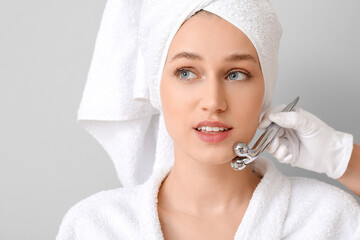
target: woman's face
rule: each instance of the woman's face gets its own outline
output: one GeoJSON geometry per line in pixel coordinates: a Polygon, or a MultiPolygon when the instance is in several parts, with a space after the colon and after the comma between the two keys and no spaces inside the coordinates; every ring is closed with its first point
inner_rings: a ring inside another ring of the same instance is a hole
{"type": "Polygon", "coordinates": [[[249,144],[255,133],[258,125],[264,93],[264,82],[256,50],[246,35],[237,28],[225,20],[213,14],[201,11],[184,23],[177,32],[171,43],[162,75],[160,90],[164,119],[168,131],[174,142],[175,153],[183,154],[198,161],[214,164],[219,164],[231,161],[236,156],[233,152],[233,146],[235,142],[244,142],[249,144]]]}

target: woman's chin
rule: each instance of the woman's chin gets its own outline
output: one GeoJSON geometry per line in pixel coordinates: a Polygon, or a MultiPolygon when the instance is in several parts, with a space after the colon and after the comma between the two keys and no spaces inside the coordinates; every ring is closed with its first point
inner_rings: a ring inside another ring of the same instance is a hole
{"type": "Polygon", "coordinates": [[[195,160],[204,164],[211,165],[219,165],[230,164],[231,160],[235,157],[235,155],[227,153],[225,154],[218,153],[212,154],[207,153],[207,154],[203,155],[205,154],[198,155],[195,157],[194,158],[195,160]]]}

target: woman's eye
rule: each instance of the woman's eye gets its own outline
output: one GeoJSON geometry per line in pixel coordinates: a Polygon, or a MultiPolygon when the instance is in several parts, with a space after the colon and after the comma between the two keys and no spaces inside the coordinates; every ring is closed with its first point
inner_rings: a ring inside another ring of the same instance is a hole
{"type": "Polygon", "coordinates": [[[184,70],[180,71],[180,72],[179,76],[184,79],[188,79],[195,78],[196,76],[194,73],[189,70],[184,70]]]}
{"type": "Polygon", "coordinates": [[[196,75],[192,72],[190,70],[184,69],[178,69],[177,71],[176,69],[175,75],[181,78],[182,79],[189,79],[196,78],[196,75]]]}
{"type": "Polygon", "coordinates": [[[244,80],[248,78],[249,76],[246,74],[240,71],[235,71],[237,72],[232,72],[228,75],[228,79],[231,80],[244,80]]]}

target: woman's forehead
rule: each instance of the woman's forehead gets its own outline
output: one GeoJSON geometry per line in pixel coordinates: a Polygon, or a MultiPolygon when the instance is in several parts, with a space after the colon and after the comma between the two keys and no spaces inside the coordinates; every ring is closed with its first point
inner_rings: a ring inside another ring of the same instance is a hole
{"type": "Polygon", "coordinates": [[[220,17],[214,14],[206,12],[205,14],[200,12],[194,15],[181,25],[171,42],[168,53],[168,62],[180,56],[186,57],[187,56],[195,59],[196,57],[200,59],[202,55],[211,57],[224,58],[234,54],[243,55],[248,55],[254,58],[258,61],[257,51],[247,36],[239,29],[232,24],[220,17]],[[186,53],[197,53],[195,54],[183,54],[186,53]]]}

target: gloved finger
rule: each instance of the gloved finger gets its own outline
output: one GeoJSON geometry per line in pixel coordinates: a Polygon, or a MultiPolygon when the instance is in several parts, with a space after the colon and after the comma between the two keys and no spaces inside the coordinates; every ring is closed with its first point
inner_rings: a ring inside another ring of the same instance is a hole
{"type": "Polygon", "coordinates": [[[283,163],[291,164],[293,161],[293,154],[289,154],[283,158],[283,163]]]}
{"type": "Polygon", "coordinates": [[[286,133],[284,128],[280,128],[277,134],[278,137],[281,138],[286,134],[284,133],[286,133]]]}
{"type": "Polygon", "coordinates": [[[271,154],[273,154],[278,148],[280,143],[279,139],[280,138],[276,136],[273,140],[273,141],[269,143],[270,144],[266,147],[266,151],[270,153],[271,154]]]}
{"type": "Polygon", "coordinates": [[[282,138],[285,134],[285,129],[281,128],[280,128],[274,139],[272,140],[266,148],[266,150],[270,153],[272,153],[276,151],[279,146],[279,138],[282,138]]]}
{"type": "Polygon", "coordinates": [[[259,129],[263,130],[267,128],[272,122],[269,118],[269,114],[270,115],[274,113],[277,113],[283,110],[286,105],[284,104],[280,104],[282,105],[273,106],[268,109],[264,114],[258,126],[259,129]]]}
{"type": "MultiPolygon", "coordinates": [[[[272,122],[274,122],[274,118],[275,119],[279,118],[279,113],[285,113],[285,115],[286,117],[288,112],[282,112],[282,111],[285,106],[284,104],[282,105],[277,106],[282,109],[276,109],[281,111],[275,111],[275,109],[271,109],[271,111],[268,111],[266,115],[267,121],[272,122]]],[[[292,112],[296,112],[300,114],[304,114],[304,110],[302,108],[298,107],[294,107],[292,111],[289,111],[292,112]]],[[[281,127],[283,127],[282,125],[281,127]]]]}
{"type": "Polygon", "coordinates": [[[287,146],[283,145],[280,145],[277,151],[276,152],[272,154],[278,161],[283,162],[284,157],[285,157],[288,152],[288,150],[287,146]]]}
{"type": "Polygon", "coordinates": [[[274,122],[280,126],[284,128],[290,128],[295,130],[299,133],[303,135],[309,135],[313,132],[317,130],[314,123],[311,121],[304,115],[300,113],[296,112],[278,112],[280,113],[273,114],[269,116],[270,120],[274,122]]]}
{"type": "Polygon", "coordinates": [[[272,154],[279,162],[284,162],[284,158],[288,155],[291,154],[290,147],[290,143],[288,139],[286,138],[280,138],[279,141],[279,146],[277,150],[272,154]]]}

